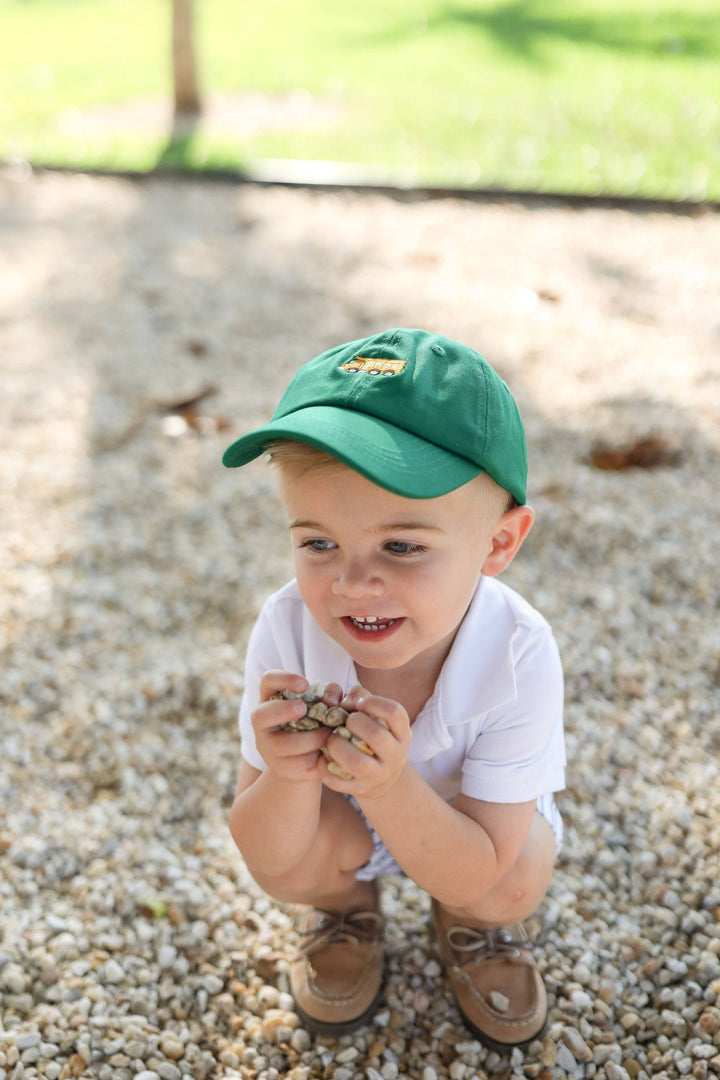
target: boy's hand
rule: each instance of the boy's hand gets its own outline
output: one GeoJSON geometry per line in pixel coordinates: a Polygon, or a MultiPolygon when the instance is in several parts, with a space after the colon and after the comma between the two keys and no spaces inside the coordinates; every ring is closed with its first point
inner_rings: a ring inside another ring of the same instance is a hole
{"type": "MultiPolygon", "coordinates": [[[[301,676],[282,671],[269,671],[264,674],[260,684],[260,704],[254,711],[251,718],[255,734],[257,749],[271,772],[291,782],[321,782],[322,778],[318,770],[318,758],[322,758],[321,749],[326,743],[331,729],[323,727],[308,731],[282,731],[282,726],[306,714],[307,705],[299,700],[272,699],[280,690],[288,689],[298,693],[304,692],[309,686],[308,681],[301,676]]],[[[341,688],[336,684],[328,684],[323,700],[330,705],[338,705],[341,695],[341,688]]]]}
{"type": "Polygon", "coordinates": [[[327,761],[321,756],[317,764],[324,784],[331,789],[367,799],[378,798],[392,789],[402,773],[406,763],[411,740],[411,729],[407,712],[401,705],[390,699],[373,696],[361,687],[357,686],[350,689],[339,704],[350,713],[344,727],[366,744],[372,754],[360,750],[348,740],[331,732],[327,744],[331,758],[353,775],[351,780],[340,779],[329,770],[327,761]]]}

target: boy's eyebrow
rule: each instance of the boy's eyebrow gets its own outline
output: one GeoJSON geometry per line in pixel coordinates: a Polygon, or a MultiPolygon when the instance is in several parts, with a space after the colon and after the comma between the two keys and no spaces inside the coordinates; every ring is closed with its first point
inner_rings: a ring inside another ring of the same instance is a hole
{"type": "Polygon", "coordinates": [[[314,530],[322,531],[322,527],[320,523],[308,520],[297,519],[290,522],[289,529],[300,528],[316,529],[314,530]]]}
{"type": "MultiPolygon", "coordinates": [[[[376,527],[373,531],[380,533],[387,533],[399,531],[443,531],[440,527],[429,523],[417,521],[410,521],[406,522],[402,522],[383,524],[376,527]]],[[[309,520],[300,519],[289,522],[289,529],[300,528],[305,528],[323,531],[323,527],[321,523],[309,520]]]]}
{"type": "Polygon", "coordinates": [[[440,527],[427,522],[417,521],[409,521],[405,522],[397,522],[378,526],[375,531],[380,532],[409,531],[417,530],[424,531],[443,531],[440,527]]]}

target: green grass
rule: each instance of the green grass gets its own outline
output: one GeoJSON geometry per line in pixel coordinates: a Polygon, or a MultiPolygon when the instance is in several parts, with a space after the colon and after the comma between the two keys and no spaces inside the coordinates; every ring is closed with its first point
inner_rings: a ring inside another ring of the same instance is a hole
{"type": "Polygon", "coordinates": [[[280,120],[273,126],[231,130],[201,124],[184,139],[172,141],[167,130],[117,122],[98,124],[96,110],[170,98],[170,0],[0,0],[0,158],[22,157],[36,164],[149,170],[163,163],[194,169],[243,169],[259,159],[316,159],[356,163],[411,173],[422,183],[685,199],[720,199],[720,11],[715,0],[505,0],[198,0],[197,32],[203,89],[207,97],[261,93],[272,101],[299,90],[319,106],[332,106],[329,119],[310,125],[280,120]]]}

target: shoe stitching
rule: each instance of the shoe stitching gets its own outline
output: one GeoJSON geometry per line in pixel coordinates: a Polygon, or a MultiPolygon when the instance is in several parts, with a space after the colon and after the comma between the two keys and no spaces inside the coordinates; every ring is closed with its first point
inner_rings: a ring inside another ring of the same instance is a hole
{"type": "Polygon", "coordinates": [[[500,1013],[490,1008],[485,999],[475,986],[468,974],[456,966],[454,972],[458,978],[458,982],[463,983],[470,992],[475,1004],[482,1010],[485,1015],[495,1023],[506,1028],[521,1027],[540,1015],[540,998],[536,996],[535,1004],[527,1011],[512,1019],[505,1017],[500,1013]]]}

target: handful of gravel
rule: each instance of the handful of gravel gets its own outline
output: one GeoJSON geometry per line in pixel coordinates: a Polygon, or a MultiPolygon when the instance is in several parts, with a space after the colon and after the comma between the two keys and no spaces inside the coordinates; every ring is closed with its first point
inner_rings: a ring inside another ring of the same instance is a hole
{"type": "MultiPolygon", "coordinates": [[[[326,726],[334,729],[335,733],[348,740],[362,752],[370,756],[374,756],[373,751],[366,742],[354,734],[345,726],[345,722],[350,714],[344,709],[338,706],[327,706],[323,700],[327,684],[319,683],[312,683],[305,692],[299,693],[284,689],[273,695],[274,699],[295,700],[302,700],[308,707],[305,715],[289,722],[283,726],[283,730],[298,731],[314,730],[321,726],[326,726]]],[[[328,768],[335,775],[343,779],[353,779],[353,775],[333,760],[326,746],[321,751],[328,761],[328,768]]],[[[384,721],[376,718],[384,726],[384,721]]]]}

